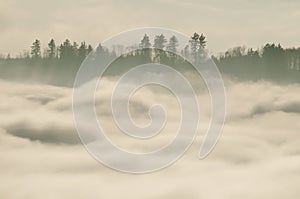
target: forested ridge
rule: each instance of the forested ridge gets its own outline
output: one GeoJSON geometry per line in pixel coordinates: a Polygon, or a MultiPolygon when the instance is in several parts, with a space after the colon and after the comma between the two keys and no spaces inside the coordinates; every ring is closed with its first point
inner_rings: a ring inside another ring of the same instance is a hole
{"type": "MultiPolygon", "coordinates": [[[[53,39],[50,40],[46,48],[42,50],[40,41],[37,38],[32,44],[30,50],[26,51],[15,57],[8,55],[0,55],[0,78],[23,81],[38,81],[51,84],[66,86],[72,86],[76,73],[82,62],[89,53],[93,51],[92,46],[82,42],[79,44],[66,39],[62,44],[57,45],[53,39]]],[[[279,44],[268,43],[259,49],[248,48],[243,46],[239,47],[235,47],[218,56],[214,55],[212,57],[222,74],[233,77],[240,80],[267,80],[279,82],[299,82],[300,78],[300,48],[284,48],[279,44]]],[[[109,50],[103,47],[99,44],[95,49],[95,53],[103,53],[107,56],[116,57],[121,54],[125,54],[114,63],[114,69],[110,71],[109,75],[113,75],[123,71],[122,62],[134,65],[138,65],[147,62],[158,62],[164,64],[173,66],[178,69],[184,69],[186,64],[186,60],[176,54],[182,55],[184,57],[192,57],[206,50],[206,37],[202,34],[194,33],[190,38],[189,43],[185,44],[185,47],[179,50],[179,40],[174,36],[167,38],[162,34],[151,38],[146,34],[142,37],[138,45],[146,50],[133,50],[137,48],[118,45],[114,46],[109,50]]]]}

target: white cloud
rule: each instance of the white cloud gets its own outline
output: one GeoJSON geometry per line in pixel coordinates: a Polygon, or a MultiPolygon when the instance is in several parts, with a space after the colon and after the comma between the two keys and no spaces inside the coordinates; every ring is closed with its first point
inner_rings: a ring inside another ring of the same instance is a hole
{"type": "MultiPolygon", "coordinates": [[[[71,105],[71,89],[44,85],[24,84],[1,81],[0,126],[0,197],[16,199],[25,197],[30,198],[117,198],[125,197],[134,199],[141,198],[207,198],[211,199],[224,198],[261,198],[266,199],[297,198],[300,194],[298,187],[300,180],[300,145],[299,122],[300,116],[298,108],[299,96],[299,85],[277,85],[266,82],[250,83],[227,82],[228,110],[228,119],[224,129],[223,135],[213,152],[204,160],[198,160],[197,156],[206,129],[209,116],[209,99],[206,92],[198,92],[203,112],[203,121],[197,139],[185,156],[174,164],[166,169],[154,173],[143,175],[130,175],[117,172],[107,168],[95,161],[78,141],[72,118],[71,105]]],[[[158,100],[165,106],[169,115],[169,124],[165,127],[169,129],[151,141],[140,141],[120,136],[109,115],[109,106],[97,99],[98,114],[105,127],[111,131],[108,136],[115,142],[126,149],[134,151],[150,151],[164,145],[173,136],[172,132],[176,130],[178,117],[174,96],[158,91],[156,87],[139,91],[134,98],[133,108],[137,121],[144,122],[147,118],[145,112],[150,105],[158,100]]],[[[105,98],[109,97],[110,89],[113,84],[110,79],[105,79],[104,89],[99,90],[105,98]]]]}

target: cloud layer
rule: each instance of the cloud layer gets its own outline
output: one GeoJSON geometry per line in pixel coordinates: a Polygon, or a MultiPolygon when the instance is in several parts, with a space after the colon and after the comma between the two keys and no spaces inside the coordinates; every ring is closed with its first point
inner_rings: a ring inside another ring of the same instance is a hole
{"type": "MultiPolygon", "coordinates": [[[[143,175],[130,175],[117,172],[105,167],[92,158],[80,143],[74,126],[71,105],[71,99],[72,89],[45,85],[14,83],[0,80],[0,111],[0,197],[16,199],[23,198],[79,198],[130,198],[134,199],[143,198],[184,198],[235,199],[244,198],[267,199],[298,198],[300,194],[298,187],[300,182],[300,130],[299,85],[277,85],[267,82],[235,82],[228,80],[226,86],[228,100],[227,119],[222,136],[212,153],[204,160],[196,159],[207,128],[210,114],[209,98],[207,92],[201,89],[197,91],[201,109],[201,122],[198,135],[194,143],[184,156],[174,164],[166,169],[154,173],[143,175]]],[[[98,116],[108,133],[107,136],[119,146],[132,151],[151,151],[166,144],[173,137],[178,124],[179,114],[177,101],[174,96],[160,88],[154,87],[140,90],[133,97],[131,109],[134,120],[141,125],[149,123],[147,111],[151,104],[160,103],[164,105],[168,114],[167,123],[162,133],[151,140],[138,140],[122,135],[114,124],[111,115],[110,106],[98,98],[96,104],[98,116]]],[[[96,96],[108,99],[114,82],[110,79],[104,79],[104,88],[98,89],[96,96]]]]}

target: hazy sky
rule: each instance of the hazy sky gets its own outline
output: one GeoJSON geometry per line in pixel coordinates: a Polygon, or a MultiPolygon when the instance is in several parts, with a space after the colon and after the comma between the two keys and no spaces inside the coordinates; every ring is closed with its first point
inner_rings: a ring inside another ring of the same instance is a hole
{"type": "Polygon", "coordinates": [[[204,0],[153,0],[149,1],[135,0],[63,0],[51,0],[46,1],[34,0],[0,0],[0,53],[4,54],[8,53],[15,54],[29,48],[34,39],[39,38],[45,46],[52,37],[59,43],[68,38],[75,42],[85,40],[89,43],[94,44],[122,31],[143,26],[157,26],[171,28],[189,34],[196,32],[203,32],[208,38],[208,49],[212,52],[216,53],[232,47],[245,44],[250,47],[260,47],[267,42],[279,42],[285,47],[300,46],[300,28],[299,24],[300,18],[300,1],[294,0],[281,1],[277,0],[233,0],[229,1],[219,0],[208,1],[204,0]]]}

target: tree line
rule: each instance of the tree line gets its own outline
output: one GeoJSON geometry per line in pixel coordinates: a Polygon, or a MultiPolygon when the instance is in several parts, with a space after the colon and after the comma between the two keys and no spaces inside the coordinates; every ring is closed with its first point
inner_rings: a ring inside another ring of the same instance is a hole
{"type": "MultiPolygon", "coordinates": [[[[40,60],[48,60],[55,59],[67,62],[77,60],[80,64],[84,59],[93,49],[91,45],[87,45],[85,41],[81,42],[80,45],[76,42],[71,42],[68,38],[61,44],[57,46],[53,38],[48,43],[46,48],[42,52],[40,40],[36,39],[32,44],[29,51],[25,51],[14,58],[12,58],[9,53],[6,57],[0,54],[0,60],[5,60],[30,59],[35,61],[40,60]]],[[[177,38],[174,35],[169,38],[169,40],[162,34],[155,36],[153,40],[153,45],[151,42],[149,36],[145,34],[138,45],[141,48],[154,48],[166,50],[174,53],[178,53],[178,47],[179,43],[177,38]]],[[[188,56],[190,52],[195,55],[199,48],[204,49],[206,45],[206,37],[202,34],[194,33],[191,37],[190,44],[185,47],[181,52],[182,55],[188,56]]],[[[113,56],[136,49],[136,46],[131,46],[127,47],[120,45],[114,45],[109,53],[113,56]]],[[[101,51],[103,50],[100,43],[96,50],[101,51]]],[[[109,51],[107,49],[104,50],[109,51]]]]}
{"type": "MultiPolygon", "coordinates": [[[[23,76],[30,78],[35,76],[43,80],[43,76],[52,79],[59,84],[71,84],[81,63],[89,53],[93,51],[92,46],[83,41],[79,44],[76,42],[72,42],[68,39],[58,45],[52,38],[47,44],[47,46],[42,52],[40,40],[36,39],[32,44],[29,51],[26,51],[13,59],[10,55],[4,56],[0,56],[0,78],[19,78],[23,76]]],[[[222,73],[244,80],[257,80],[261,79],[294,81],[299,82],[300,78],[300,48],[288,48],[284,49],[280,44],[268,44],[259,49],[246,48],[245,46],[232,48],[220,55],[212,57],[222,73]]],[[[102,47],[100,43],[93,52],[96,54],[105,54],[105,56],[117,57],[118,55],[122,55],[122,61],[135,60],[141,61],[132,61],[131,64],[140,64],[143,62],[157,62],[169,65],[175,64],[179,67],[184,66],[185,60],[176,54],[188,57],[195,61],[205,55],[207,41],[203,34],[194,33],[187,44],[183,45],[184,47],[179,50],[179,41],[174,35],[169,38],[162,34],[154,36],[153,41],[146,33],[141,39],[139,43],[134,46],[127,47],[120,45],[116,45],[109,49],[102,47]],[[138,50],[138,47],[144,50],[138,50]]],[[[120,64],[119,68],[115,68],[115,71],[122,70],[120,64]]]]}
{"type": "Polygon", "coordinates": [[[268,43],[259,49],[246,48],[245,46],[232,48],[227,51],[223,54],[217,57],[213,57],[215,62],[223,73],[229,74],[236,77],[240,79],[249,80],[256,80],[263,79],[281,81],[287,81],[300,82],[300,48],[283,48],[280,44],[268,43]]]}
{"type": "MultiPolygon", "coordinates": [[[[42,53],[41,47],[41,43],[40,40],[36,39],[32,44],[29,51],[24,51],[21,55],[21,53],[13,59],[30,59],[34,60],[45,59],[59,59],[65,61],[71,60],[78,59],[78,61],[82,61],[93,49],[91,45],[87,45],[85,41],[81,42],[80,45],[76,42],[72,42],[68,39],[66,39],[63,43],[58,46],[56,44],[54,40],[55,39],[51,39],[47,45],[47,48],[45,48],[42,53]]],[[[6,58],[2,55],[0,59],[8,59],[8,60],[12,59],[9,53],[6,58]]]]}

